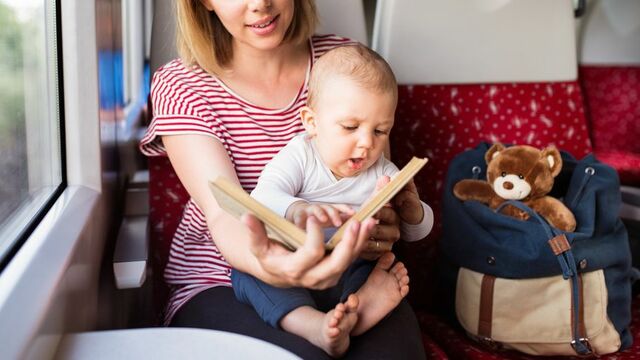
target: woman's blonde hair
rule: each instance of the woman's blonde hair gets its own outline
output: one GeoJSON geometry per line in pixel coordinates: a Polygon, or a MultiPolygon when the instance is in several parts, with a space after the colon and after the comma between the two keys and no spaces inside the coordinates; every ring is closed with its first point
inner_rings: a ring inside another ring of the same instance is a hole
{"type": "MultiPolygon", "coordinates": [[[[176,41],[178,52],[185,65],[197,65],[209,73],[214,74],[218,73],[230,63],[233,57],[232,42],[232,35],[228,32],[214,12],[207,9],[200,0],[176,0],[176,7],[177,24],[176,41]]],[[[299,44],[311,37],[315,31],[318,20],[314,0],[294,0],[294,13],[292,21],[286,32],[284,41],[299,44]]]]}

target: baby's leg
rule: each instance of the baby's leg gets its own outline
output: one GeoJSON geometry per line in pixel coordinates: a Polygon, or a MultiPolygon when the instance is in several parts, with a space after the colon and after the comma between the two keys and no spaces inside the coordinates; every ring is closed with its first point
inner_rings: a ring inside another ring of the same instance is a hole
{"type": "Polygon", "coordinates": [[[395,258],[394,254],[390,252],[383,255],[378,261],[365,283],[356,293],[359,301],[358,312],[358,320],[351,334],[355,336],[362,334],[371,328],[381,320],[398,305],[403,298],[408,294],[409,288],[409,281],[408,272],[404,265],[400,261],[392,267],[395,258]]]}
{"type": "Polygon", "coordinates": [[[322,349],[333,357],[340,357],[348,350],[350,339],[350,334],[357,321],[357,317],[358,299],[356,295],[352,295],[343,303],[338,303],[334,309],[326,313],[319,311],[312,307],[308,306],[299,307],[284,316],[280,322],[280,326],[288,332],[301,336],[322,349]]]}

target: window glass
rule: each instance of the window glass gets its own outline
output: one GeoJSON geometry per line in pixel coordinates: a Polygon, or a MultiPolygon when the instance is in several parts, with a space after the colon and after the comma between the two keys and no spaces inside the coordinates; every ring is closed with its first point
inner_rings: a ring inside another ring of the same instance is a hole
{"type": "Polygon", "coordinates": [[[0,264],[17,245],[44,210],[46,205],[63,184],[58,73],[58,57],[55,1],[37,0],[0,0],[0,264]]]}

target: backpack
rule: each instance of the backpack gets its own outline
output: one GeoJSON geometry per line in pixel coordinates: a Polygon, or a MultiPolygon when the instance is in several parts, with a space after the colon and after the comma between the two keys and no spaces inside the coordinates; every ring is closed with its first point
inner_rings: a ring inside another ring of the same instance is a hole
{"type": "Polygon", "coordinates": [[[633,341],[628,327],[631,320],[631,285],[637,276],[632,268],[627,233],[618,215],[621,203],[618,178],[615,170],[589,155],[579,161],[562,151],[563,169],[555,179],[551,196],[561,199],[576,217],[577,227],[574,232],[564,233],[550,226],[544,219],[520,202],[512,200],[508,203],[530,213],[530,219],[523,221],[507,216],[476,201],[461,202],[453,194],[453,185],[465,178],[487,178],[484,156],[490,144],[482,143],[474,149],[463,152],[453,159],[448,169],[443,198],[443,236],[440,243],[442,256],[441,279],[455,301],[456,319],[471,337],[494,348],[509,348],[536,355],[598,355],[610,353],[629,347],[633,341]]]}

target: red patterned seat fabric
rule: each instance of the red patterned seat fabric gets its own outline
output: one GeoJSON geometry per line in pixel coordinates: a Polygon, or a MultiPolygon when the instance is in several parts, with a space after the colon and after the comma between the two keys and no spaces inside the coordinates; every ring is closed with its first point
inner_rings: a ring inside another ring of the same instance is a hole
{"type": "Polygon", "coordinates": [[[177,177],[167,157],[148,157],[149,177],[149,207],[150,245],[153,292],[154,319],[158,325],[162,323],[164,309],[168,296],[168,289],[164,282],[163,273],[168,257],[170,245],[174,234],[181,219],[184,208],[189,198],[188,194],[177,177]]]}
{"type": "Polygon", "coordinates": [[[152,180],[149,184],[150,204],[149,215],[154,254],[153,255],[155,264],[159,265],[158,270],[163,270],[168,258],[170,244],[176,229],[181,219],[184,208],[189,198],[188,194],[182,185],[174,171],[167,157],[148,157],[149,176],[152,180]]]}
{"type": "Polygon", "coordinates": [[[619,172],[621,183],[631,185],[640,185],[640,130],[640,67],[613,67],[581,66],[580,71],[580,76],[585,98],[585,104],[591,126],[595,153],[598,159],[614,167],[619,172]]]}
{"type": "MultiPolygon", "coordinates": [[[[539,147],[555,144],[559,149],[567,151],[580,158],[592,150],[584,113],[580,88],[576,82],[478,85],[430,85],[400,86],[396,121],[391,139],[392,158],[399,166],[403,165],[413,156],[427,156],[430,160],[426,167],[415,179],[423,199],[433,207],[436,214],[436,224],[440,224],[439,215],[442,188],[448,164],[454,156],[467,149],[475,147],[480,141],[526,144],[539,147]]],[[[437,229],[429,236],[436,239],[441,232],[437,229]]]]}

